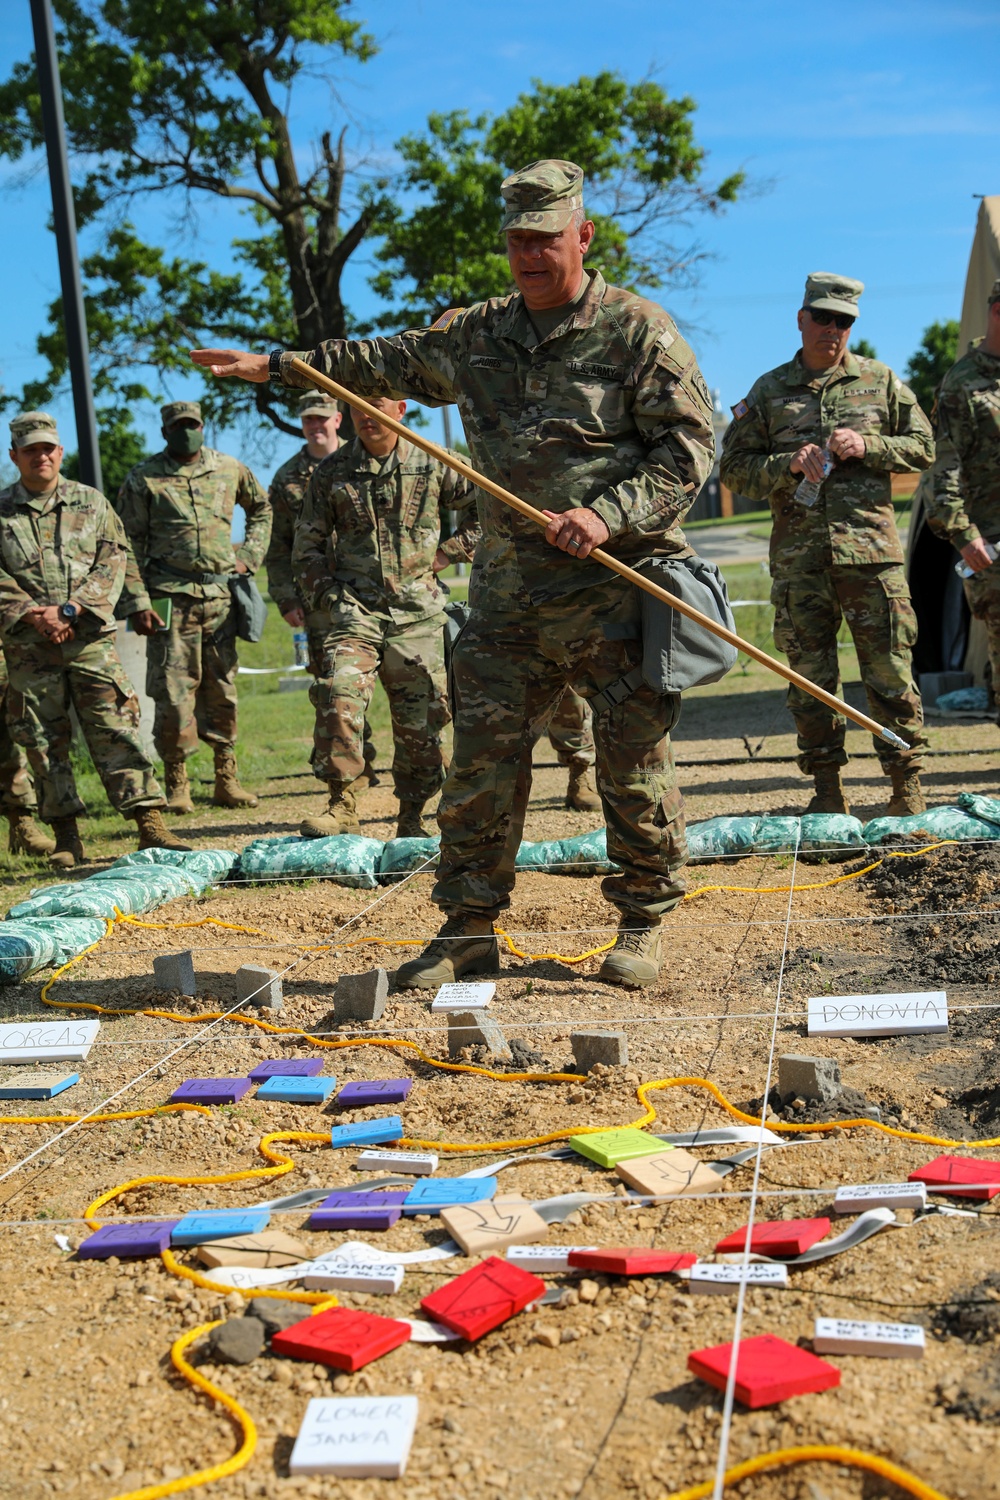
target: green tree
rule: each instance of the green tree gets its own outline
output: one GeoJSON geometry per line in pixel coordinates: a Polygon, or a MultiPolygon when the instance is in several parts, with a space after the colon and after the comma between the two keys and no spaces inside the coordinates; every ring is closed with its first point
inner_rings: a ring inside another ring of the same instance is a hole
{"type": "Polygon", "coordinates": [[[920,405],[928,414],[932,411],[940,383],[958,357],[959,322],[955,320],[935,321],[925,329],[920,344],[907,365],[905,379],[916,395],[920,405]]]}
{"type": "Polygon", "coordinates": [[[877,353],[874,345],[866,338],[860,337],[854,343],[850,345],[850,352],[862,358],[871,359],[877,359],[877,353]]]}
{"type": "Polygon", "coordinates": [[[598,229],[588,259],[619,284],[650,290],[692,282],[706,251],[697,241],[676,242],[697,215],[718,213],[735,201],[746,180],[740,171],[709,187],[704,181],[706,158],[694,135],[692,98],[672,99],[653,81],[630,84],[615,73],[603,72],[562,87],[537,82],[501,115],[431,114],[426,134],[407,136],[396,144],[404,162],[402,190],[418,199],[409,212],[397,205],[387,213],[378,258],[384,264],[370,284],[392,307],[379,321],[383,327],[431,321],[445,308],[508,293],[511,279],[498,232],[500,189],[504,176],[531,161],[550,157],[574,160],[587,174],[587,211],[598,229]]]}
{"type": "MultiPolygon", "coordinates": [[[[99,443],[104,489],[108,496],[114,497],[131,468],[149,456],[144,439],[135,429],[130,412],[113,407],[98,408],[99,443]]],[[[69,479],[80,479],[78,453],[74,451],[66,453],[61,472],[69,479]]]]}

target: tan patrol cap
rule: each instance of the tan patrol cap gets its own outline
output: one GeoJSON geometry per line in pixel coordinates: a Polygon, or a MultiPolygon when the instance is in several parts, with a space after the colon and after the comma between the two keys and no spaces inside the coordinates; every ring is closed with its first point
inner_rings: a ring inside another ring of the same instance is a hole
{"type": "Polygon", "coordinates": [[[298,411],[300,418],[309,412],[323,412],[338,413],[341,408],[336,398],[319,389],[315,389],[300,396],[297,403],[298,411]]]}
{"type": "Polygon", "coordinates": [[[555,234],[567,228],[576,212],[583,209],[583,170],[572,162],[561,160],[541,160],[533,163],[506,178],[500,187],[506,208],[501,225],[501,233],[513,230],[534,230],[541,233],[555,234]]]}
{"type": "Polygon", "coordinates": [[[19,415],[10,421],[11,444],[12,448],[22,448],[37,443],[50,443],[56,445],[60,443],[55,419],[48,414],[40,411],[30,411],[19,415]]]}
{"type": "Polygon", "coordinates": [[[858,301],[864,290],[864,282],[827,272],[817,272],[807,275],[803,305],[806,310],[828,311],[857,317],[859,312],[858,301]]]}
{"type": "Polygon", "coordinates": [[[163,429],[167,430],[181,420],[186,419],[192,419],[200,424],[203,420],[199,401],[178,401],[162,406],[161,411],[161,421],[163,429]]]}
{"type": "Polygon", "coordinates": [[[1000,277],[994,282],[988,297],[988,306],[992,306],[996,302],[1000,301],[1000,277]]]}

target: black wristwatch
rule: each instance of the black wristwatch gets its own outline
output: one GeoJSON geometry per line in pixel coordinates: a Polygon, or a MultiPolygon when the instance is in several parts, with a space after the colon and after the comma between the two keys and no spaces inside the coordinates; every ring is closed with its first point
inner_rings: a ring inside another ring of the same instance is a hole
{"type": "Polygon", "coordinates": [[[59,615],[61,619],[71,622],[75,620],[79,612],[78,607],[70,602],[66,602],[59,606],[59,615]]]}
{"type": "Polygon", "coordinates": [[[268,358],[268,376],[269,380],[276,381],[280,381],[280,362],[284,351],[278,348],[271,351],[268,358]]]}

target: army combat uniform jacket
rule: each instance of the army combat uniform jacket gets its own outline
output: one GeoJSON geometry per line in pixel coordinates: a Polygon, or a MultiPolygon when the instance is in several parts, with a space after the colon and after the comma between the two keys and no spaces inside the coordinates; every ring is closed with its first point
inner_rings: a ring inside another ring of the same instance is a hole
{"type": "MultiPolygon", "coordinates": [[[[428,329],[372,340],[330,341],[301,358],[360,394],[414,398],[428,405],[458,404],[476,468],[539,508],[560,512],[589,505],[610,528],[609,550],[626,563],[687,550],[679,524],[709,472],[714,456],[710,398],[692,352],[663,308],[605,282],[600,273],[589,272],[589,287],[563,323],[540,340],[519,293],[448,312],[428,329]]],[[[609,574],[599,563],[580,562],[546,543],[541,529],[488,494],[480,499],[482,534],[473,569],[469,601],[480,611],[517,611],[605,583],[609,574]]],[[[308,384],[290,368],[292,354],[281,360],[281,377],[288,386],[308,384]]]]}
{"type": "Polygon", "coordinates": [[[940,389],[936,409],[937,451],[927,515],[930,526],[959,549],[980,537],[995,543],[1000,541],[1000,358],[976,347],[957,362],[947,374],[940,389]]]}
{"type": "Polygon", "coordinates": [[[276,471],[271,482],[268,496],[272,512],[272,526],[266,560],[268,589],[280,612],[284,614],[303,603],[292,573],[292,551],[296,524],[301,514],[310,479],[321,461],[310,455],[307,445],[303,446],[276,471]]]}
{"type": "Polygon", "coordinates": [[[893,472],[917,472],[930,466],[934,451],[931,427],[912,392],[881,362],[847,353],[832,373],[807,371],[799,355],[759,378],[746,398],[733,408],[734,419],[725,433],[720,471],[722,480],[733,491],[770,504],[773,520],[770,548],[771,570],[775,577],[803,571],[821,571],[833,565],[902,564],[903,554],[894,519],[890,477],[893,472]],[[794,493],[803,476],[790,472],[791,457],[805,443],[824,445],[838,426],[860,432],[865,440],[865,457],[836,464],[812,508],[795,501],[794,493]]]}
{"type": "Polygon", "coordinates": [[[322,461],[313,475],[295,534],[292,563],[298,593],[310,609],[330,611],[357,606],[395,626],[437,617],[448,598],[434,576],[433,563],[439,546],[452,563],[471,559],[480,533],[476,513],[466,514],[455,537],[440,541],[446,510],[470,511],[478,492],[470,483],[437,460],[401,439],[385,460],[371,455],[357,438],[322,461]]]}
{"type": "Polygon", "coordinates": [[[204,447],[192,464],[177,464],[165,451],[133,467],[119,491],[117,507],[151,595],[186,594],[199,599],[224,598],[229,586],[222,575],[232,574],[237,560],[243,561],[252,574],[262,563],[270,532],[270,509],[264,490],[252,472],[236,458],[204,447]],[[233,508],[238,503],[246,513],[246,540],[235,549],[231,537],[233,508]],[[219,575],[212,581],[206,575],[219,575]]]}

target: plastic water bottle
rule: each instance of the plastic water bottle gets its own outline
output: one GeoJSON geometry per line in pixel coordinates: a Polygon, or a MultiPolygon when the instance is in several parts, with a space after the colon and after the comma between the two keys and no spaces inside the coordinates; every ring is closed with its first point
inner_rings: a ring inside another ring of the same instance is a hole
{"type": "MultiPolygon", "coordinates": [[[[975,576],[975,570],[970,567],[962,558],[955,565],[955,571],[961,579],[967,579],[975,576]]],[[[997,548],[991,542],[984,542],[985,549],[990,557],[991,562],[995,562],[998,556],[997,548]]]]}
{"type": "Polygon", "coordinates": [[[309,656],[308,635],[305,630],[294,630],[293,635],[294,659],[296,666],[304,666],[308,665],[309,656]]]}
{"type": "Polygon", "coordinates": [[[797,487],[794,496],[795,500],[805,506],[810,507],[817,503],[823,482],[833,470],[833,457],[825,446],[822,450],[823,470],[823,478],[819,481],[813,481],[804,477],[797,487]]]}

